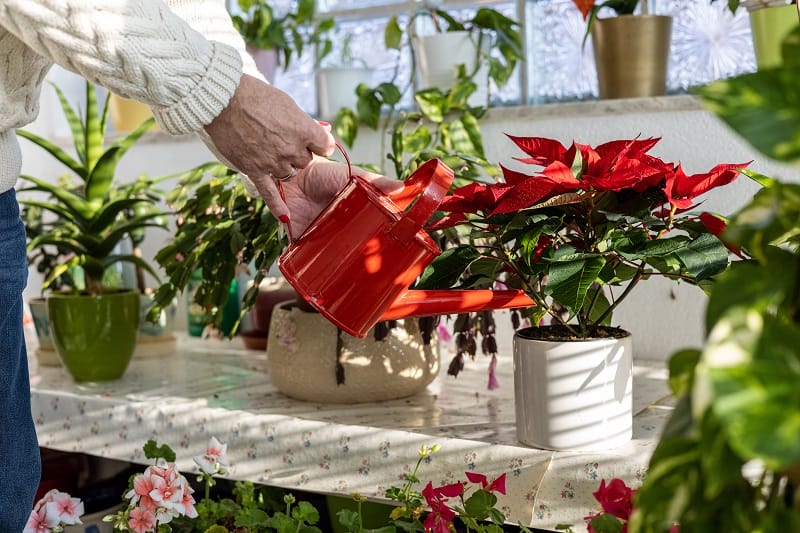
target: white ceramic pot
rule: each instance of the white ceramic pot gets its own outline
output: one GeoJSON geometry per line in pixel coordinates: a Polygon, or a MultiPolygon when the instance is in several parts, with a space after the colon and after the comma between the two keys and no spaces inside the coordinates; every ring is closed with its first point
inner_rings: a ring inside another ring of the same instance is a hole
{"type": "Polygon", "coordinates": [[[253,59],[256,66],[259,71],[270,84],[274,84],[278,65],[278,53],[277,49],[262,49],[248,44],[246,47],[247,52],[253,59]]]}
{"type": "MultiPolygon", "coordinates": [[[[414,50],[417,57],[421,89],[437,87],[443,90],[449,90],[456,81],[457,66],[464,64],[470,73],[475,66],[477,57],[476,44],[471,38],[468,31],[455,31],[415,37],[413,41],[414,50]]],[[[487,105],[488,68],[485,64],[478,71],[473,80],[477,85],[477,90],[468,98],[468,103],[473,106],[487,105]]]]}
{"type": "Polygon", "coordinates": [[[356,88],[361,83],[371,85],[373,70],[362,67],[334,67],[330,68],[316,68],[316,75],[318,106],[320,118],[328,120],[333,119],[341,108],[346,107],[352,109],[356,108],[357,101],[356,88]]]}
{"type": "Polygon", "coordinates": [[[40,366],[60,366],[61,362],[55,350],[51,337],[49,319],[47,311],[47,302],[44,297],[30,298],[29,306],[35,329],[38,343],[35,354],[40,366]]]}
{"type": "Polygon", "coordinates": [[[626,331],[624,337],[565,341],[538,340],[534,338],[537,328],[524,328],[514,335],[514,349],[515,410],[518,440],[524,444],[538,448],[568,451],[589,451],[610,449],[626,444],[632,438],[632,338],[626,331]]]}
{"type": "Polygon", "coordinates": [[[272,314],[267,345],[267,355],[269,379],[281,392],[296,399],[324,403],[360,403],[402,398],[424,390],[439,372],[439,356],[438,341],[435,332],[429,345],[424,344],[415,319],[403,320],[381,341],[374,340],[372,329],[363,340],[341,332],[319,313],[303,311],[296,306],[294,300],[276,304],[272,314]],[[338,384],[336,376],[337,343],[341,343],[340,363],[343,369],[344,383],[338,384]]]}

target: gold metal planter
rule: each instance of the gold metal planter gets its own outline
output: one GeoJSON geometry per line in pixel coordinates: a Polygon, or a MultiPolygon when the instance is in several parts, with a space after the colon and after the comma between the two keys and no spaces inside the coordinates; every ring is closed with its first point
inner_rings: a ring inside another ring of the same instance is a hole
{"type": "Polygon", "coordinates": [[[671,37],[672,17],[657,15],[623,15],[618,17],[596,20],[592,28],[592,35],[597,71],[600,98],[626,98],[664,95],[666,90],[666,79],[671,37]]]}

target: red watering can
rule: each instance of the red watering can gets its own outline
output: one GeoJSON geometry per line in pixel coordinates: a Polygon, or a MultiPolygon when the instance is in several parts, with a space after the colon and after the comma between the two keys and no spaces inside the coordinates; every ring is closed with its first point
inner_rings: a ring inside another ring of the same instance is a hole
{"type": "Polygon", "coordinates": [[[279,259],[278,265],[284,276],[299,294],[339,328],[356,337],[364,337],[372,326],[382,320],[533,306],[534,302],[520,290],[411,290],[407,289],[441,251],[423,227],[438,207],[453,182],[453,171],[436,158],[420,166],[404,183],[404,188],[388,195],[360,177],[351,175],[348,182],[296,241],[289,245],[279,259]]]}

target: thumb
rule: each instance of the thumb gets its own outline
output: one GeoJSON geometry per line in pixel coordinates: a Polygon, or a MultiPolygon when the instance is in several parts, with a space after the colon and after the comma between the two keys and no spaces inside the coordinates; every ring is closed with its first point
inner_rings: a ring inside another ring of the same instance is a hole
{"type": "Polygon", "coordinates": [[[288,206],[282,198],[276,181],[268,177],[257,180],[252,180],[259,194],[263,199],[270,212],[282,223],[288,224],[290,219],[288,206]]]}

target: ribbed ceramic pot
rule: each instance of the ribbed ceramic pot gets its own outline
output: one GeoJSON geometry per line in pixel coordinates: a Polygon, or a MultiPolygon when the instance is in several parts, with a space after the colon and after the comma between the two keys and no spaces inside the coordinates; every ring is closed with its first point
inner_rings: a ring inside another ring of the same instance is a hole
{"type": "Polygon", "coordinates": [[[430,343],[424,344],[416,319],[398,320],[398,327],[391,329],[383,340],[374,340],[374,329],[369,331],[365,338],[357,338],[340,331],[319,313],[302,310],[295,305],[295,300],[277,304],[273,310],[267,345],[268,372],[271,383],[283,393],[296,399],[324,403],[350,403],[371,402],[406,397],[422,391],[434,380],[439,370],[439,355],[438,340],[434,332],[430,343]],[[338,358],[342,383],[337,382],[337,345],[340,351],[338,358]]]}
{"type": "Polygon", "coordinates": [[[632,340],[628,331],[616,330],[622,336],[582,340],[542,340],[541,332],[549,327],[520,329],[514,336],[514,368],[516,425],[518,441],[536,448],[566,451],[590,451],[610,449],[623,445],[632,438],[632,340]]]}
{"type": "Polygon", "coordinates": [[[138,291],[130,289],[112,292],[97,296],[69,293],[53,293],[47,299],[53,342],[60,359],[75,381],[107,381],[119,379],[127,368],[135,348],[140,316],[140,300],[138,291]]]}
{"type": "Polygon", "coordinates": [[[665,94],[668,62],[671,39],[672,17],[659,15],[624,15],[605,19],[596,19],[592,27],[592,35],[600,98],[623,98],[657,96],[665,94]]]}

